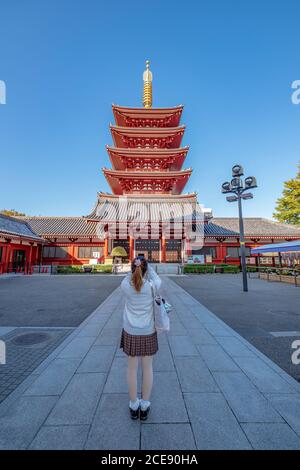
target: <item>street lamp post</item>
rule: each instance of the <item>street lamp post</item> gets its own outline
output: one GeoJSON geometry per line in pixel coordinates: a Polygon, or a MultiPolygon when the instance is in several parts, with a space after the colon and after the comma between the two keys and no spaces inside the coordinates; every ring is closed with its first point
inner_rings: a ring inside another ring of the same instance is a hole
{"type": "Polygon", "coordinates": [[[245,243],[244,232],[244,228],[242,210],[242,199],[253,199],[253,194],[249,192],[244,192],[257,187],[256,178],[251,176],[244,179],[244,183],[241,177],[244,175],[243,168],[241,165],[235,165],[232,169],[232,178],[231,182],[224,182],[222,185],[222,193],[226,194],[231,193],[235,194],[232,196],[227,196],[226,198],[228,202],[233,202],[238,201],[239,220],[240,242],[241,264],[242,268],[243,280],[243,289],[246,293],[248,290],[247,274],[246,263],[245,243]]]}

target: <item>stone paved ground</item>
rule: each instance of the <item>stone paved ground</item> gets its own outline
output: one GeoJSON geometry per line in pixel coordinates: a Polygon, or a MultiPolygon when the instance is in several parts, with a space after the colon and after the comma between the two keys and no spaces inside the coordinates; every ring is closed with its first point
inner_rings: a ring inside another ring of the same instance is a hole
{"type": "Polygon", "coordinates": [[[224,274],[216,274],[214,275],[193,275],[171,278],[177,283],[236,331],[296,379],[300,382],[300,366],[294,365],[291,360],[292,349],[291,345],[294,340],[300,339],[300,288],[289,284],[270,282],[253,278],[249,279],[249,291],[245,294],[242,289],[242,280],[240,275],[224,274]]]}
{"type": "Polygon", "coordinates": [[[0,402],[4,400],[61,342],[72,329],[80,324],[121,282],[121,278],[117,276],[98,275],[38,276],[9,275],[6,277],[0,276],[0,339],[6,341],[6,365],[0,366],[0,402]],[[32,344],[22,344],[16,340],[25,334],[34,336],[32,344]],[[36,342],[37,335],[44,335],[44,339],[36,342]]]}
{"type": "Polygon", "coordinates": [[[171,449],[300,449],[300,385],[282,370],[170,279],[164,277],[163,288],[174,307],[171,317],[171,333],[159,337],[160,349],[154,361],[155,372],[151,414],[145,423],[131,421],[128,416],[128,401],[126,381],[126,358],[118,347],[120,333],[123,297],[119,288],[99,306],[47,359],[0,406],[0,449],[11,449],[171,449]]]}
{"type": "Polygon", "coordinates": [[[101,274],[97,275],[82,274],[82,275],[52,275],[15,276],[7,278],[0,277],[0,326],[16,326],[25,327],[29,326],[56,327],[62,326],[67,327],[76,327],[121,283],[121,277],[101,274]]]}
{"type": "Polygon", "coordinates": [[[6,346],[6,364],[0,366],[0,403],[11,393],[16,389],[21,382],[36,369],[36,368],[62,341],[72,330],[72,328],[0,328],[0,339],[4,341],[6,346]]]}

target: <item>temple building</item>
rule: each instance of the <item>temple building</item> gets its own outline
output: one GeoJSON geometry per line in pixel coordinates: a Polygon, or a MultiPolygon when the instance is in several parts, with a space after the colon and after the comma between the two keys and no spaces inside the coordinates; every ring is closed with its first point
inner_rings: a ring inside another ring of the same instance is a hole
{"type": "Polygon", "coordinates": [[[19,272],[30,273],[32,265],[38,264],[42,253],[42,248],[44,243],[44,239],[35,233],[27,222],[16,218],[0,214],[0,274],[4,274],[12,271],[19,272]]]}
{"type": "MultiPolygon", "coordinates": [[[[184,189],[193,171],[184,165],[190,148],[181,144],[186,127],[181,123],[183,105],[167,108],[152,108],[152,74],[147,60],[143,80],[143,106],[139,108],[112,105],[115,123],[110,126],[112,143],[106,147],[111,166],[102,170],[112,192],[99,192],[95,206],[90,214],[78,217],[23,217],[0,219],[0,273],[15,269],[16,265],[25,266],[28,272],[33,264],[52,265],[73,265],[94,262],[111,264],[113,248],[122,247],[127,255],[123,260],[127,262],[137,255],[142,253],[152,263],[185,263],[191,255],[201,255],[204,262],[217,264],[221,263],[240,264],[238,218],[214,218],[211,211],[197,203],[197,193],[185,193],[184,189]]],[[[258,245],[300,238],[300,228],[261,218],[244,218],[247,260],[249,264],[256,264],[257,256],[250,256],[250,248],[258,245]]],[[[263,264],[275,264],[275,258],[264,257],[263,264]]]]}

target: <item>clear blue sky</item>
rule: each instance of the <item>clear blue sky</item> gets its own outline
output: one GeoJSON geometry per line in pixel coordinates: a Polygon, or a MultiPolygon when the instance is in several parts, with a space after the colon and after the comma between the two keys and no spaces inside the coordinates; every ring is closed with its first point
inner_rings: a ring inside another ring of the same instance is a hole
{"type": "Polygon", "coordinates": [[[96,192],[110,190],[100,168],[111,166],[104,145],[112,142],[108,127],[113,120],[111,103],[141,107],[142,77],[145,59],[150,59],[153,74],[154,106],[160,107],[184,104],[183,122],[188,126],[182,144],[191,146],[185,165],[195,169],[186,190],[198,192],[200,202],[212,208],[215,216],[235,216],[237,205],[227,203],[219,188],[222,182],[230,177],[232,164],[243,163],[247,175],[256,175],[259,185],[253,200],[245,203],[244,215],[271,217],[277,197],[281,194],[284,180],[295,176],[300,158],[300,107],[291,103],[291,83],[300,78],[299,46],[300,42],[300,0],[268,0],[162,1],[40,0],[0,0],[0,79],[7,83],[7,105],[0,105],[0,153],[1,159],[0,208],[13,208],[31,215],[81,215],[89,213],[96,200],[96,192]]]}

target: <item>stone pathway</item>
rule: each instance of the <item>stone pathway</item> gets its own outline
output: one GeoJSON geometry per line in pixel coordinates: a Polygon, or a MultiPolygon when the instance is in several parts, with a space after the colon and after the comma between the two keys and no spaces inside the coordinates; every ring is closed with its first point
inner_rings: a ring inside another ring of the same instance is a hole
{"type": "Polygon", "coordinates": [[[154,385],[152,397],[152,410],[147,422],[143,423],[130,420],[128,414],[128,401],[126,379],[126,358],[118,346],[122,320],[123,296],[119,287],[0,405],[0,449],[159,449],[300,449],[300,385],[282,370],[166,276],[163,280],[164,293],[174,307],[171,317],[171,334],[159,336],[160,349],[154,360],[154,385]]]}

